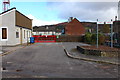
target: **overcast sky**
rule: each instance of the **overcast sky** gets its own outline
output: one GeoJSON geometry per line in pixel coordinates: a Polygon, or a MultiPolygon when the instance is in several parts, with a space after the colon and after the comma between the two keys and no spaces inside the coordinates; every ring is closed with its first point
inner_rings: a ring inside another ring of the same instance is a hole
{"type": "Polygon", "coordinates": [[[67,19],[69,17],[75,17],[82,21],[96,21],[94,20],[99,19],[101,21],[109,21],[110,19],[114,19],[115,16],[117,16],[117,8],[118,10],[117,5],[119,3],[115,2],[62,2],[58,3],[54,2],[55,3],[48,3],[49,10],[50,9],[52,10],[56,9],[54,10],[59,10],[59,12],[58,17],[62,19],[67,19]],[[49,7],[50,6],[52,7],[49,7]]]}
{"type": "MultiPolygon", "coordinates": [[[[16,0],[20,2],[17,2],[13,0],[11,2],[11,4],[10,8],[14,7],[18,8],[16,9],[30,18],[34,19],[33,20],[33,26],[38,25],[43,25],[56,24],[58,23],[67,21],[69,17],[74,17],[78,19],[80,21],[96,21],[96,19],[99,19],[99,21],[110,21],[112,18],[113,20],[116,18],[114,17],[118,15],[117,11],[118,9],[118,1],[116,0],[111,0],[114,2],[110,2],[110,0],[109,0],[105,2],[105,0],[102,3],[102,0],[96,0],[100,2],[95,2],[94,0],[90,2],[91,1],[87,2],[87,0],[84,1],[84,2],[80,0],[68,0],[70,1],[64,0],[64,2],[63,2],[60,0],[59,1],[61,2],[57,2],[54,0],[48,0],[44,1],[42,0],[40,1],[42,2],[38,2],[41,0],[38,1],[39,0],[23,0],[27,2],[22,2],[22,0],[16,0]]],[[[0,12],[2,12],[2,5],[1,3],[1,8],[0,12]]]]}

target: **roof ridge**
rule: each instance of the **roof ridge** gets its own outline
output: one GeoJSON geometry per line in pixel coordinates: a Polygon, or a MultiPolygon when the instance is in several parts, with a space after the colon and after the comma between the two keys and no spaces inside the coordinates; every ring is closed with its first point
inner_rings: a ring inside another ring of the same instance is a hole
{"type": "Polygon", "coordinates": [[[16,9],[16,7],[14,7],[12,8],[7,10],[1,13],[0,14],[1,15],[14,9],[16,9]]]}

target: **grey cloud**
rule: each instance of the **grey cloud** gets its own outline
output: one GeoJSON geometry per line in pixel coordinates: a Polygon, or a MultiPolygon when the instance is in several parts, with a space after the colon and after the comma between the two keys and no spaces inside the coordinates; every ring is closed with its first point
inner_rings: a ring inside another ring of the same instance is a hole
{"type": "Polygon", "coordinates": [[[72,16],[78,18],[80,20],[90,20],[88,21],[92,20],[93,21],[97,19],[98,18],[103,21],[110,20],[108,19],[113,19],[117,14],[117,4],[119,3],[115,2],[54,2],[52,3],[53,2],[46,4],[51,7],[48,8],[58,10],[59,14],[58,15],[59,18],[63,19],[67,19],[67,18],[72,16]]]}

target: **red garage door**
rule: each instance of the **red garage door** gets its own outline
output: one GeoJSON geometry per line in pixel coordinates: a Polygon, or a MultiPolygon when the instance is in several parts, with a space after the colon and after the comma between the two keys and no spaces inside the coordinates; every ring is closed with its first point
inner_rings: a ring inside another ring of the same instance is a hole
{"type": "Polygon", "coordinates": [[[34,35],[33,37],[35,38],[35,42],[56,42],[56,36],[54,35],[41,35],[43,36],[39,35],[34,35]]]}

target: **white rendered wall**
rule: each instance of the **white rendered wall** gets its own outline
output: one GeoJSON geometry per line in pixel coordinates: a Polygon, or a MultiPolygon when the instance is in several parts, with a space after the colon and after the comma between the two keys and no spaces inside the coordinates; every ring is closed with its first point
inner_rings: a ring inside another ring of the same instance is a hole
{"type": "Polygon", "coordinates": [[[20,27],[16,26],[16,32],[19,32],[19,38],[16,38],[16,44],[21,44],[21,37],[22,39],[22,44],[26,43],[30,41],[30,37],[32,36],[31,31],[32,33],[32,30],[20,27]],[[21,32],[21,28],[22,30],[22,35],[21,32]],[[25,30],[25,34],[24,32],[25,30]],[[25,37],[24,38],[24,36],[25,36],[25,37]]]}
{"type": "MultiPolygon", "coordinates": [[[[2,43],[2,45],[11,45],[11,46],[16,44],[15,41],[15,10],[14,9],[1,15],[1,19],[0,20],[2,20],[1,23],[2,21],[2,25],[0,25],[0,31],[2,27],[7,27],[8,31],[8,35],[7,33],[8,37],[7,41],[5,41],[1,39],[0,40],[2,43]]],[[[2,34],[3,33],[0,33],[0,39],[2,34]]]]}
{"type": "Polygon", "coordinates": [[[118,20],[120,20],[120,2],[119,0],[118,7],[118,20]]]}
{"type": "Polygon", "coordinates": [[[28,40],[29,42],[29,37],[31,37],[31,32],[33,32],[29,29],[24,28],[16,26],[15,25],[15,9],[12,10],[1,15],[0,16],[0,44],[2,44],[4,46],[14,46],[20,44],[21,44],[21,33],[20,28],[22,28],[22,43],[27,43],[28,40]],[[4,39],[4,41],[1,39],[2,35],[1,29],[2,30],[1,28],[4,27],[8,29],[8,38],[6,42],[4,39]],[[19,38],[16,38],[16,32],[19,32],[19,38]],[[24,29],[25,31],[25,39],[24,36],[24,29]],[[27,32],[28,30],[28,34],[27,32]]]}

